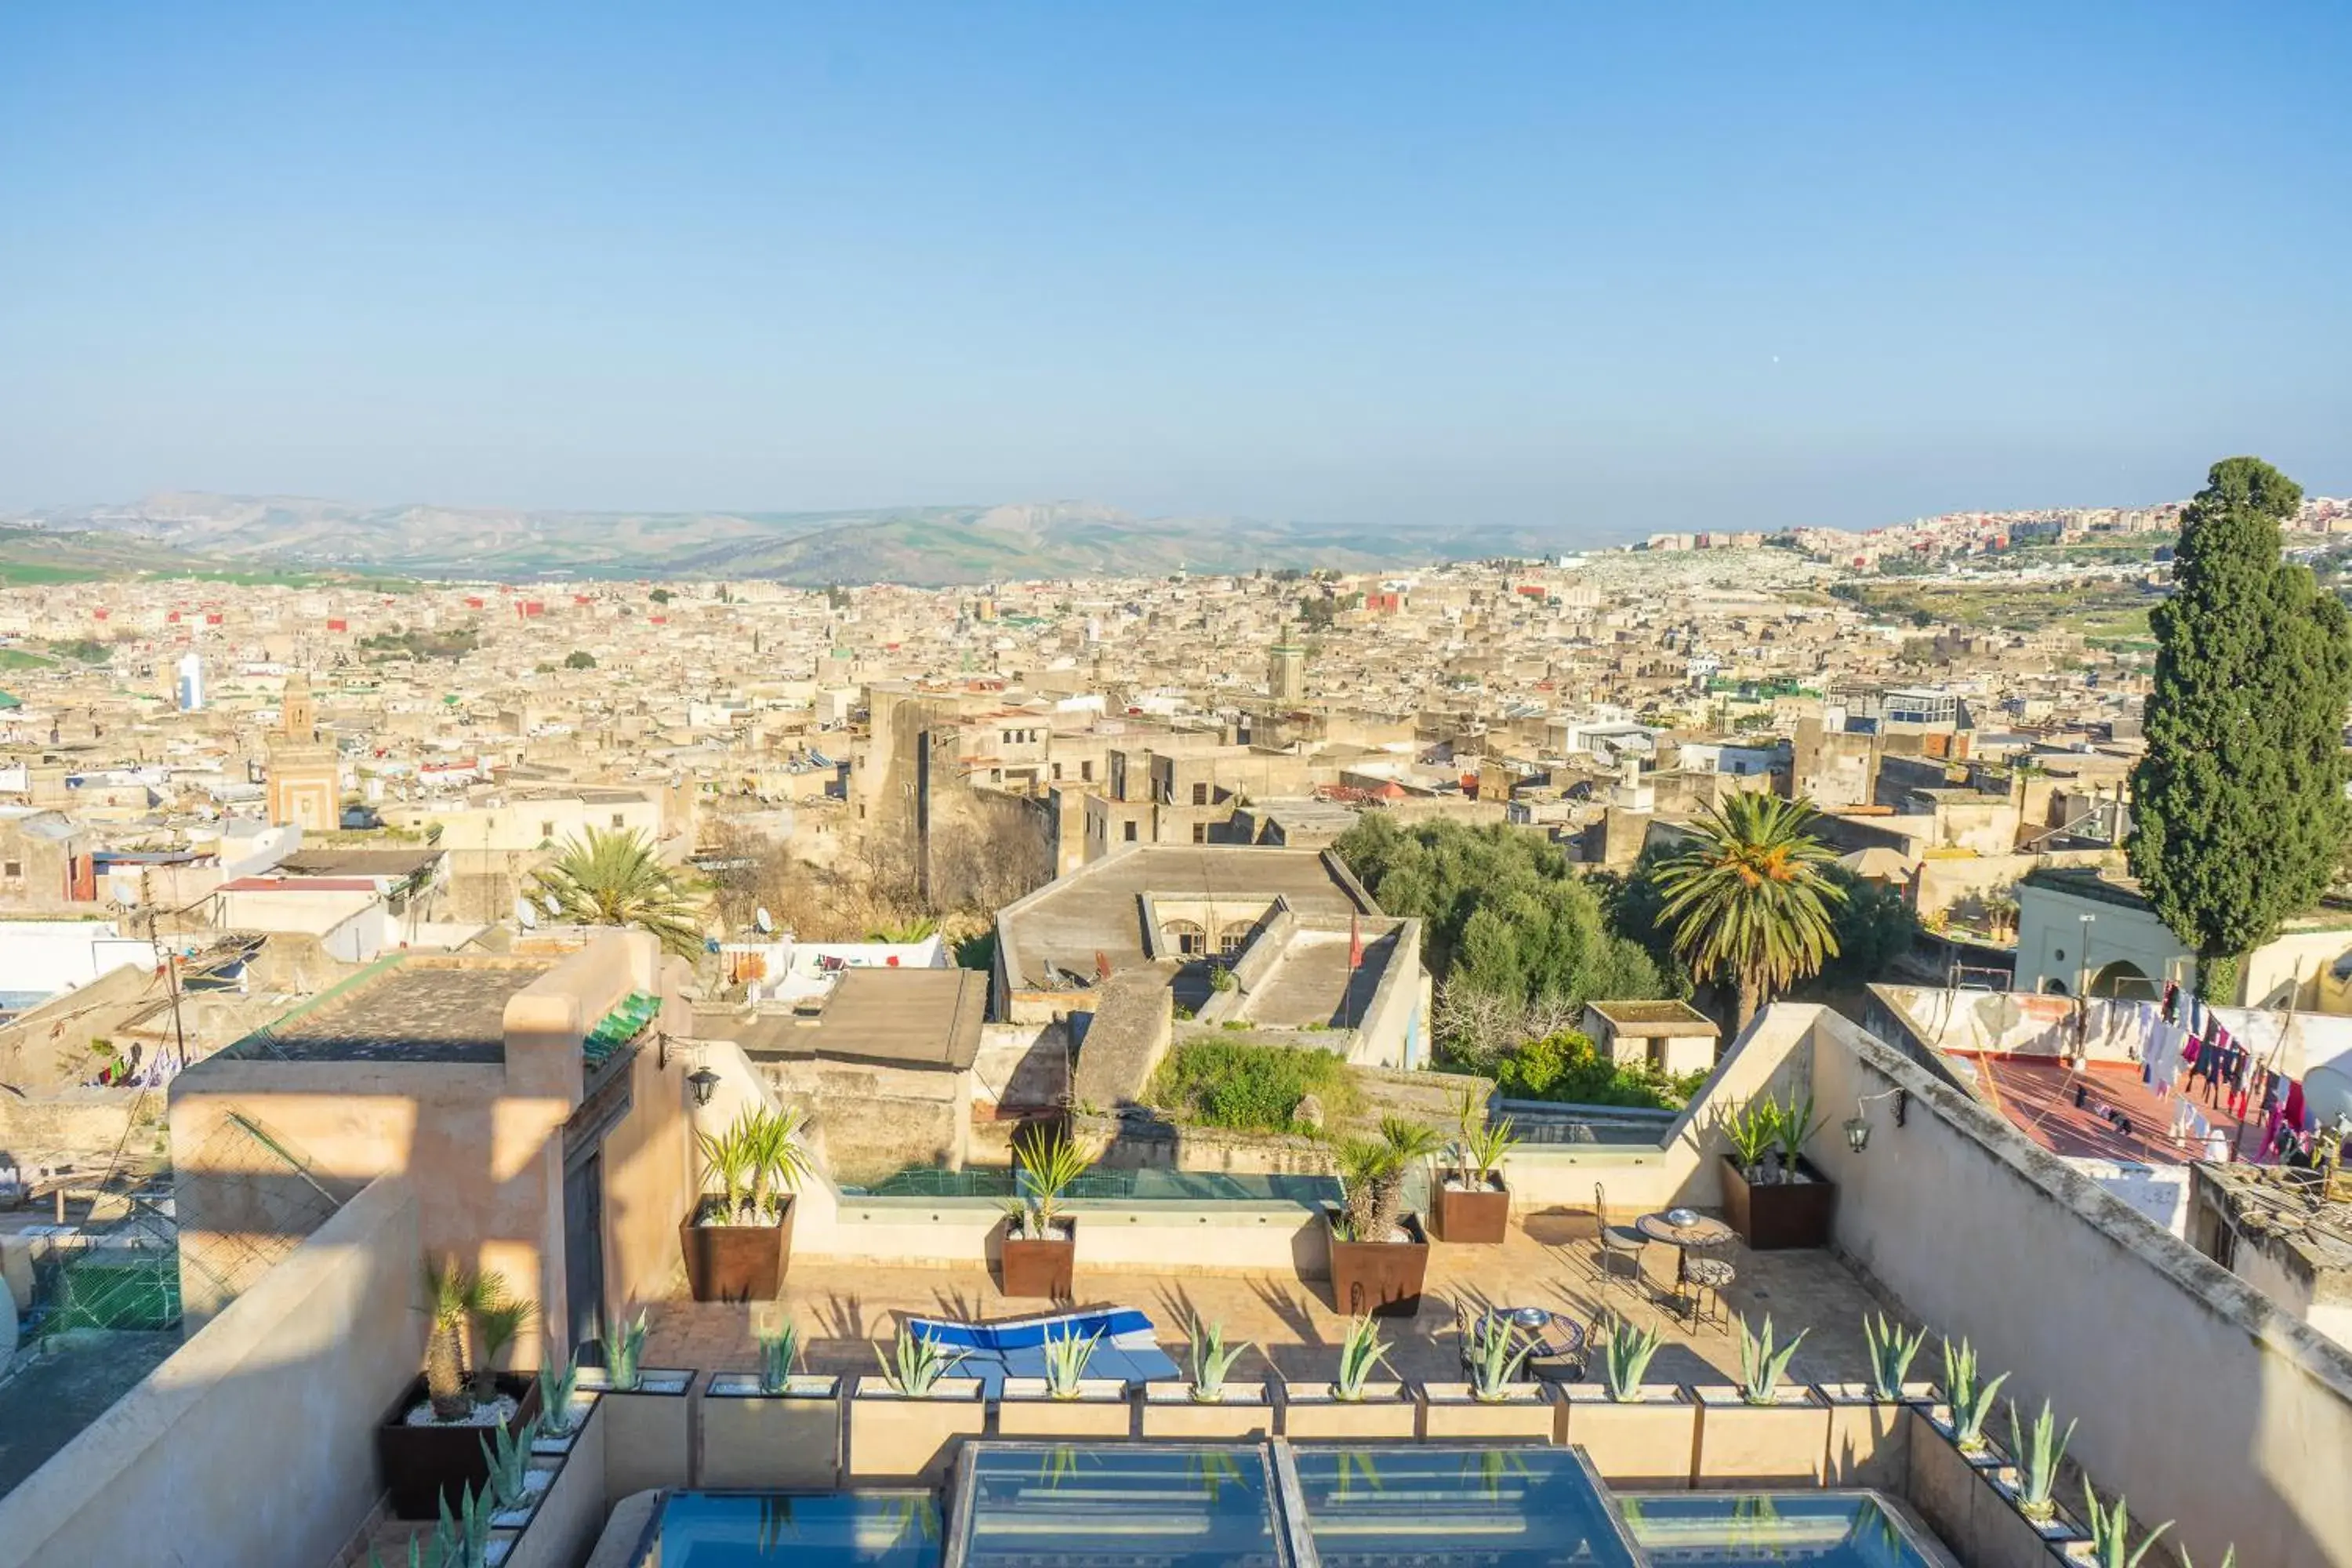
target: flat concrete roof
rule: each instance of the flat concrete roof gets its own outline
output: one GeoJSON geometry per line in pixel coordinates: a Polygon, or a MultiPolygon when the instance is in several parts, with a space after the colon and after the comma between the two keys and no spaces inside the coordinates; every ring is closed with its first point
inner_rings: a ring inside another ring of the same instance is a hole
{"type": "Polygon", "coordinates": [[[407,877],[442,858],[445,852],[437,848],[412,849],[341,849],[331,848],[297,851],[276,868],[290,876],[363,877],[407,877]]]}
{"type": "Polygon", "coordinates": [[[1077,869],[1002,911],[998,922],[1019,968],[1007,964],[1014,986],[1047,986],[1046,963],[1091,978],[1096,973],[1096,953],[1106,955],[1115,972],[1146,963],[1142,895],[1174,900],[1223,898],[1248,900],[1284,898],[1300,916],[1339,918],[1379,912],[1369,898],[1360,897],[1338,875],[1320,850],[1234,846],[1145,845],[1121,850],[1077,869]]]}
{"type": "Polygon", "coordinates": [[[1705,1036],[1717,1038],[1721,1032],[1715,1021],[1683,1001],[1669,999],[1593,1002],[1588,1005],[1609,1021],[1618,1034],[1631,1037],[1705,1036]]]}
{"type": "Polygon", "coordinates": [[[508,1001],[555,966],[552,962],[523,959],[442,961],[409,958],[321,999],[236,1044],[222,1055],[243,1059],[283,1058],[317,1061],[421,1061],[488,1064],[504,1061],[503,1011],[508,1001]]]}
{"type": "Polygon", "coordinates": [[[748,1054],[822,1058],[941,1071],[968,1071],[976,1060],[986,1006],[988,976],[980,971],[923,968],[853,968],[840,975],[814,1022],[790,1013],[761,1011],[749,1016],[718,1016],[698,1010],[696,1030],[710,1038],[733,1038],[748,1054]]]}

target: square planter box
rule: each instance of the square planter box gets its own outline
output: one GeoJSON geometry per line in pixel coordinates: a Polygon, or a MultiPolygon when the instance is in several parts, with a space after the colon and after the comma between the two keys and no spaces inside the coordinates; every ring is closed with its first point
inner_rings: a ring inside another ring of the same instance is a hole
{"type": "Polygon", "coordinates": [[[2053,1552],[2062,1552],[2069,1543],[2088,1542],[2088,1534],[2077,1519],[2060,1503],[2049,1519],[2036,1520],[2027,1516],[2018,1502],[2018,1470],[2006,1465],[1994,1469],[1977,1471],[1982,1486],[1977,1501],[1975,1532],[1979,1545],[1996,1565],[2014,1561],[2023,1568],[2040,1568],[2053,1552]]]}
{"type": "MultiPolygon", "coordinates": [[[[488,1465],[480,1446],[497,1428],[488,1426],[407,1426],[407,1412],[426,1396],[421,1373],[411,1382],[377,1427],[377,1453],[381,1477],[394,1516],[406,1520],[436,1520],[445,1496],[452,1510],[458,1508],[467,1487],[479,1490],[488,1481],[488,1465]]],[[[517,1412],[503,1425],[512,1434],[537,1414],[540,1397],[535,1378],[503,1373],[493,1380],[497,1392],[518,1400],[517,1412]]]]}
{"type": "Polygon", "coordinates": [[[1328,1383],[1296,1384],[1284,1383],[1283,1436],[1293,1440],[1370,1441],[1411,1440],[1417,1436],[1419,1405],[1401,1382],[1366,1383],[1362,1400],[1351,1402],[1338,1399],[1328,1383]]]}
{"type": "Polygon", "coordinates": [[[786,1273],[797,1200],[787,1196],[777,1226],[697,1225],[697,1212],[687,1216],[679,1225],[680,1247],[692,1296],[696,1301],[766,1301],[775,1300],[786,1273]]]}
{"type": "Polygon", "coordinates": [[[1570,1384],[1560,1389],[1563,1398],[1556,1409],[1560,1425],[1559,1441],[1582,1448],[1597,1472],[1610,1483],[1663,1489],[1688,1489],[1695,1467],[1699,1409],[1684,1389],[1670,1385],[1644,1385],[1637,1401],[1618,1403],[1600,1384],[1570,1384]]]}
{"type": "Polygon", "coordinates": [[[1927,1398],[1932,1391],[1929,1384],[1906,1384],[1903,1401],[1878,1401],[1867,1384],[1822,1384],[1816,1388],[1830,1406],[1828,1439],[1823,1471],[1825,1486],[1871,1489],[1900,1493],[1907,1483],[1908,1443],[1915,1421],[1911,1404],[1927,1398]]]}
{"type": "Polygon", "coordinates": [[[1192,1399],[1189,1384],[1155,1383],[1145,1385],[1140,1413],[1141,1435],[1148,1439],[1194,1440],[1228,1440],[1258,1439],[1273,1435],[1276,1426],[1274,1406],[1264,1383],[1227,1382],[1217,1403],[1203,1403],[1192,1399]]]}
{"type": "Polygon", "coordinates": [[[1974,1531],[1983,1502],[1998,1502],[1982,1478],[1985,1468],[1959,1452],[1950,1438],[1948,1420],[1938,1421],[1937,1405],[1923,1405],[1911,1407],[1906,1445],[1906,1483],[1899,1491],[1937,1534],[1966,1561],[1972,1560],[1974,1531]]]}
{"type": "Polygon", "coordinates": [[[849,1411],[848,1475],[853,1481],[894,1481],[939,1486],[951,1474],[962,1440],[983,1436],[988,1414],[979,1379],[942,1379],[929,1397],[913,1398],[897,1394],[881,1376],[860,1378],[849,1411]]]}
{"type": "Polygon", "coordinates": [[[583,1386],[575,1386],[570,1412],[571,1421],[568,1430],[557,1433],[544,1427],[533,1445],[533,1455],[543,1457],[560,1457],[568,1455],[577,1441],[600,1396],[597,1392],[583,1386]]]}
{"type": "Polygon", "coordinates": [[[1416,1316],[1423,1298],[1430,1244],[1418,1215],[1402,1215],[1399,1223],[1414,1238],[1408,1242],[1352,1242],[1340,1239],[1336,1224],[1337,1211],[1326,1208],[1330,1276],[1336,1310],[1347,1316],[1368,1313],[1379,1317],[1409,1318],[1416,1316]]]}
{"type": "Polygon", "coordinates": [[[1785,1385],[1771,1405],[1750,1405],[1738,1389],[1702,1388],[1696,1391],[1699,1410],[1697,1456],[1692,1483],[1700,1488],[1764,1484],[1791,1487],[1818,1487],[1825,1462],[1831,1407],[1805,1385],[1785,1385]]]}
{"type": "Polygon", "coordinates": [[[1124,1381],[1116,1379],[1082,1379],[1076,1397],[1058,1400],[1048,1394],[1043,1378],[1006,1378],[998,1407],[998,1435],[1007,1437],[1088,1437],[1123,1440],[1132,1436],[1133,1410],[1124,1381]]]}
{"type": "Polygon", "coordinates": [[[1492,1402],[1476,1399],[1467,1383],[1458,1384],[1427,1384],[1423,1386],[1423,1436],[1430,1441],[1458,1439],[1501,1439],[1550,1442],[1555,1435],[1556,1414],[1546,1386],[1535,1384],[1512,1385],[1505,1398],[1492,1402]]]}
{"type": "Polygon", "coordinates": [[[1452,1180],[1441,1184],[1436,1196],[1439,1238],[1449,1244],[1500,1244],[1506,1237],[1510,1210],[1510,1194],[1498,1175],[1477,1186],[1456,1185],[1452,1180]]]}
{"type": "Polygon", "coordinates": [[[1725,1218],[1752,1251],[1823,1247],[1829,1244],[1837,1190],[1811,1163],[1800,1159],[1797,1170],[1810,1179],[1792,1183],[1766,1182],[1751,1185],[1732,1155],[1722,1157],[1725,1218]]]}
{"type": "Polygon", "coordinates": [[[629,1391],[613,1390],[603,1369],[583,1368],[578,1377],[581,1389],[597,1392],[604,1426],[606,1495],[616,1498],[655,1488],[682,1489],[692,1484],[691,1435],[695,1372],[677,1369],[641,1369],[639,1387],[629,1391]]]}
{"type": "Polygon", "coordinates": [[[1002,1244],[1000,1267],[1003,1292],[1009,1297],[1066,1300],[1072,1298],[1076,1221],[1066,1219],[1067,1234],[1062,1237],[1025,1237],[1008,1229],[1002,1244]]]}
{"type": "Polygon", "coordinates": [[[761,1392],[756,1373],[712,1374],[700,1398],[697,1486],[706,1489],[831,1491],[839,1486],[842,1410],[840,1378],[795,1374],[780,1392],[761,1392]]]}

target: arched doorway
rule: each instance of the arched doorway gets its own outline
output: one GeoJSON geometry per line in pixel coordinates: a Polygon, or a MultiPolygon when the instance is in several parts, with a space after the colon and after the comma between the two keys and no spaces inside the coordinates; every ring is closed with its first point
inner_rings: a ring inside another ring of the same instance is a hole
{"type": "Polygon", "coordinates": [[[2095,998],[2153,1000],[2158,996],[2158,988],[2140,968],[2129,961],[2116,960],[2101,967],[2090,981],[2086,994],[2095,998]]]}

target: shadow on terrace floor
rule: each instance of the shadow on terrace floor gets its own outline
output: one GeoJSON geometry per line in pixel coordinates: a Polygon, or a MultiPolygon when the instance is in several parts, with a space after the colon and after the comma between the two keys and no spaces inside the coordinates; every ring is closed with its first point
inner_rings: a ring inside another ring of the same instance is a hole
{"type": "MultiPolygon", "coordinates": [[[[1709,1384],[1738,1380],[1738,1334],[1720,1312],[1696,1329],[1665,1306],[1675,1277],[1675,1252],[1664,1245],[1647,1248],[1638,1288],[1620,1270],[1604,1289],[1588,1219],[1537,1215],[1532,1234],[1516,1223],[1501,1247],[1433,1247],[1426,1293],[1417,1320],[1385,1324],[1396,1373],[1410,1380],[1456,1381],[1454,1307],[1540,1306],[1590,1325],[1606,1305],[1641,1324],[1661,1327],[1668,1341],[1650,1370],[1653,1381],[1709,1384]]],[[[1257,1347],[1235,1373],[1304,1378],[1328,1373],[1345,1320],[1331,1307],[1327,1282],[1307,1284],[1289,1274],[1203,1275],[1087,1268],[1082,1254],[1075,1281],[1078,1306],[1133,1306],[1150,1315],[1165,1348],[1182,1364],[1188,1327],[1196,1315],[1257,1347]]],[[[790,1267],[782,1302],[799,1328],[809,1371],[856,1375],[877,1370],[872,1349],[893,1335],[900,1314],[988,1321],[1051,1310],[1050,1302],[1005,1298],[992,1274],[977,1268],[892,1268],[800,1259],[790,1267]]],[[[1880,1305],[1853,1272],[1822,1251],[1753,1253],[1735,1243],[1719,1252],[1738,1272],[1725,1305],[1759,1326],[1769,1313],[1781,1343],[1801,1328],[1810,1331],[1790,1368],[1793,1379],[1819,1382],[1862,1381],[1868,1372],[1862,1319],[1880,1305]]],[[[651,1304],[645,1364],[709,1372],[757,1370],[753,1307],[680,1300],[651,1304]]]]}

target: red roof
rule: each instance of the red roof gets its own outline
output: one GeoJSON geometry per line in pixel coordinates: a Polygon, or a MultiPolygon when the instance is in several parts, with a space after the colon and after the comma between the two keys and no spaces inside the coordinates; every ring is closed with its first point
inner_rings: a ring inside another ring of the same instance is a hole
{"type": "MultiPolygon", "coordinates": [[[[2140,1080],[2137,1068],[2126,1064],[2095,1064],[2077,1072],[2050,1059],[1995,1056],[1964,1058],[1978,1068],[1980,1083],[1990,1079],[1990,1100],[2018,1130],[2050,1152],[2065,1158],[2087,1158],[2178,1165],[2206,1157],[2204,1147],[2185,1137],[2177,1143],[2169,1137],[2174,1110],[2187,1083],[2185,1072],[2171,1100],[2162,1099],[2140,1080]],[[2128,1137],[2102,1112],[2110,1108],[2129,1120],[2132,1130],[2128,1137]],[[2076,1083],[2084,1089],[2084,1104],[2078,1109],[2074,1102],[2076,1083]]],[[[2222,1108],[2205,1104],[2201,1079],[2190,1098],[2193,1105],[2217,1131],[2232,1135],[2239,1125],[2222,1108]]],[[[2253,1134],[2249,1134],[2242,1154],[2252,1157],[2253,1134]]]]}

